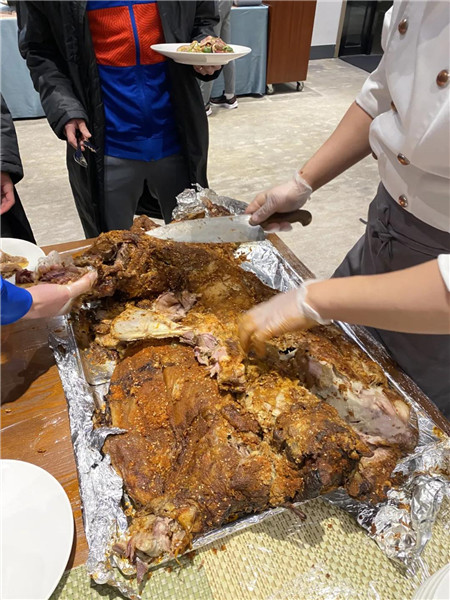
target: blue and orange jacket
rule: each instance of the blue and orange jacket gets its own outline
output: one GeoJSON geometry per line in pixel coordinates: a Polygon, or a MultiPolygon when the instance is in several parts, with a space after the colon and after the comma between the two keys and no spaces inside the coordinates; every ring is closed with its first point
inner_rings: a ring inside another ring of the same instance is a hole
{"type": "Polygon", "coordinates": [[[150,49],[151,44],[164,42],[164,35],[156,1],[140,0],[88,0],[87,11],[92,39],[97,62],[103,97],[106,130],[105,141],[105,154],[120,158],[149,161],[164,158],[180,151],[178,135],[170,97],[170,88],[165,57],[150,49]]]}

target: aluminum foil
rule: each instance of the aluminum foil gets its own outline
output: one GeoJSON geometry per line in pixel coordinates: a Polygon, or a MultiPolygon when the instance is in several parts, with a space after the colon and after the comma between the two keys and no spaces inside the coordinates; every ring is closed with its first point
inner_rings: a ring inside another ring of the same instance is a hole
{"type": "MultiPolygon", "coordinates": [[[[113,428],[94,428],[92,419],[95,408],[102,404],[108,384],[90,385],[84,371],[70,322],[65,318],[57,320],[50,334],[50,344],[53,350],[68,403],[71,431],[78,471],[86,536],[89,546],[88,571],[97,583],[114,585],[125,596],[134,600],[140,598],[139,592],[122,574],[133,574],[134,568],[114,555],[111,550],[113,544],[127,529],[122,481],[101,451],[105,438],[121,431],[113,428]]],[[[419,441],[416,450],[398,464],[396,471],[404,476],[403,485],[388,492],[388,500],[375,506],[357,502],[340,489],[324,498],[353,515],[388,557],[403,565],[408,574],[417,574],[422,567],[421,554],[431,536],[432,526],[444,495],[450,495],[450,439],[438,431],[434,423],[416,402],[401,388],[396,380],[386,373],[392,384],[414,408],[418,417],[419,441]]],[[[285,291],[301,283],[301,279],[269,241],[244,244],[237,250],[237,255],[245,254],[247,258],[241,267],[256,274],[265,284],[280,291],[285,291]]],[[[252,515],[198,538],[192,546],[196,549],[286,510],[278,507],[258,515],[252,515]]],[[[188,190],[179,197],[179,214],[187,215],[188,207],[193,211],[200,206],[198,195],[206,193],[217,204],[219,199],[212,191],[200,188],[196,191],[188,190]]],[[[346,333],[367,352],[364,344],[358,335],[358,329],[340,323],[346,333]]],[[[237,212],[242,212],[241,202],[235,201],[237,212]]],[[[222,197],[223,204],[229,207],[227,199],[222,197]]],[[[380,346],[377,352],[380,356],[384,353],[380,346]]],[[[373,353],[371,357],[379,362],[373,353]]]]}
{"type": "Polygon", "coordinates": [[[208,188],[203,188],[197,183],[194,189],[187,189],[177,196],[177,206],[173,211],[172,216],[174,220],[184,219],[200,213],[205,213],[206,217],[211,216],[210,211],[201,198],[205,198],[213,203],[227,208],[231,214],[235,215],[244,213],[247,206],[244,202],[224,196],[220,196],[212,190],[208,188]]]}

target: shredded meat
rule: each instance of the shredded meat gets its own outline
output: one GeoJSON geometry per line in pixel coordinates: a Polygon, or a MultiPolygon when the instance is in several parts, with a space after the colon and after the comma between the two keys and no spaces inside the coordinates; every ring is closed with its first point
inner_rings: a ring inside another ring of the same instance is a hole
{"type": "Polygon", "coordinates": [[[39,259],[38,264],[34,271],[26,269],[21,270],[16,273],[16,284],[35,284],[40,283],[67,284],[79,279],[87,272],[87,268],[78,267],[74,263],[71,257],[63,257],[56,251],[52,251],[45,257],[39,259]]]}
{"type": "Polygon", "coordinates": [[[8,278],[12,277],[13,275],[22,270],[27,266],[29,261],[25,257],[19,256],[13,256],[7,253],[0,249],[0,272],[3,277],[8,278]]]}

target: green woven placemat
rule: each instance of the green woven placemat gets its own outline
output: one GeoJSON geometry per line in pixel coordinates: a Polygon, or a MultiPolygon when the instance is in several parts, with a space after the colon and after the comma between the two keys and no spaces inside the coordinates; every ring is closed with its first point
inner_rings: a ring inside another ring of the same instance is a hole
{"type": "MultiPolygon", "coordinates": [[[[302,523],[290,512],[283,513],[241,532],[231,535],[197,552],[192,561],[155,571],[147,583],[142,598],[146,600],[391,600],[410,600],[421,579],[407,579],[348,514],[318,498],[302,507],[308,519],[302,523]]],[[[109,586],[100,586],[91,581],[82,566],[65,574],[50,600],[93,600],[121,598],[122,596],[109,586]]],[[[433,535],[424,552],[424,562],[431,575],[449,561],[450,505],[446,501],[441,510],[433,531],[433,535]]]]}

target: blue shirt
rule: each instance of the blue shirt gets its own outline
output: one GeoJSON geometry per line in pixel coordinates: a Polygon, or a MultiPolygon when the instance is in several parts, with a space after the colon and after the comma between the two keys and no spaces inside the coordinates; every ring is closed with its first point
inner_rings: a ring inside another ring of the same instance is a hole
{"type": "Polygon", "coordinates": [[[179,138],[170,97],[170,89],[166,58],[151,49],[151,45],[165,41],[157,4],[154,0],[88,0],[87,13],[100,78],[105,114],[105,154],[113,157],[148,161],[157,160],[180,152],[179,138]]]}
{"type": "Polygon", "coordinates": [[[13,323],[21,318],[30,310],[32,303],[32,295],[26,289],[20,288],[6,281],[1,276],[0,280],[1,300],[0,306],[1,322],[2,325],[13,323]]]}

